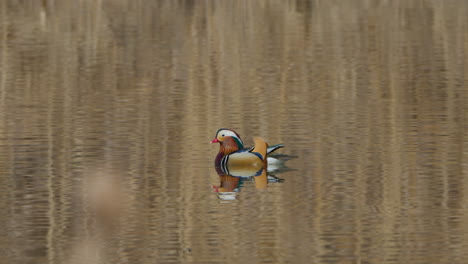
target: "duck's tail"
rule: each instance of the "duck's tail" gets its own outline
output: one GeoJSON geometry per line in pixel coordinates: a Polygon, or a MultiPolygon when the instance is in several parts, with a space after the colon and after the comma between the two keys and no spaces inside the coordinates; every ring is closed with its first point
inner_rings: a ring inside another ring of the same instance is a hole
{"type": "Polygon", "coordinates": [[[254,147],[252,151],[252,152],[256,152],[260,154],[262,156],[262,160],[265,160],[267,152],[267,144],[263,139],[258,137],[254,137],[254,147]]]}
{"type": "Polygon", "coordinates": [[[269,146],[267,148],[267,154],[269,154],[280,148],[284,147],[284,145],[282,144],[275,144],[277,145],[269,146]]]}

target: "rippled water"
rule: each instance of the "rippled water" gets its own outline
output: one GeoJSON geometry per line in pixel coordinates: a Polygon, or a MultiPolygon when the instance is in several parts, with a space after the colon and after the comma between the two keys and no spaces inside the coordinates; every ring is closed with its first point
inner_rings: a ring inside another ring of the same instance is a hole
{"type": "Polygon", "coordinates": [[[0,242],[0,263],[396,263],[468,263],[468,92],[466,87],[467,7],[466,1],[236,1],[90,1],[4,1],[0,3],[0,242]],[[284,143],[281,153],[297,157],[287,162],[289,170],[273,174],[266,189],[260,180],[219,177],[212,163],[219,147],[208,144],[220,126],[235,129],[249,146],[254,136],[263,136],[270,144],[284,143]],[[223,198],[223,190],[232,194],[223,198]]]}

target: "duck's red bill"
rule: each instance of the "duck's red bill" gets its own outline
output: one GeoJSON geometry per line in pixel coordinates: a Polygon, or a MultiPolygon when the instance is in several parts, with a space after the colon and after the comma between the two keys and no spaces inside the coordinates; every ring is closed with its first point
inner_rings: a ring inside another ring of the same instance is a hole
{"type": "Polygon", "coordinates": [[[209,143],[217,143],[220,141],[216,138],[215,138],[209,143]]]}

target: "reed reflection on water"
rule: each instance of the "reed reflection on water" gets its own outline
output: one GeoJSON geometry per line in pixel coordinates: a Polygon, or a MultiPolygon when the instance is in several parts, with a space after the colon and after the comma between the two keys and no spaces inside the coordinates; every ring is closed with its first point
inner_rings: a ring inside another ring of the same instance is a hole
{"type": "Polygon", "coordinates": [[[0,263],[466,263],[468,243],[468,160],[468,105],[466,85],[467,1],[233,1],[225,2],[121,0],[45,1],[0,1],[0,199],[0,263]],[[286,163],[292,170],[274,175],[285,181],[277,183],[262,170],[262,180],[253,181],[219,174],[212,168],[216,151],[208,142],[219,127],[231,127],[240,133],[249,146],[255,136],[264,137],[268,142],[285,144],[282,153],[298,157],[286,163]],[[235,201],[224,203],[212,185],[238,191],[235,201]]]}

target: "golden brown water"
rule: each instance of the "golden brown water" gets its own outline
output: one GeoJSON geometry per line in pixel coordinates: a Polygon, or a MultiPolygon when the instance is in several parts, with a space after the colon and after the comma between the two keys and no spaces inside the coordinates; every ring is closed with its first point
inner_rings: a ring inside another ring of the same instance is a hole
{"type": "Polygon", "coordinates": [[[90,1],[0,1],[0,263],[407,263],[468,263],[468,93],[467,89],[468,5],[465,1],[187,1],[90,1]],[[244,181],[234,201],[223,202],[212,186],[236,184],[239,179],[219,178],[212,165],[218,147],[208,144],[219,127],[233,128],[251,145],[253,136],[262,136],[272,143],[285,143],[282,153],[299,156],[287,163],[294,170],[275,175],[285,182],[269,183],[267,188],[257,188],[259,182],[244,181]]]}

